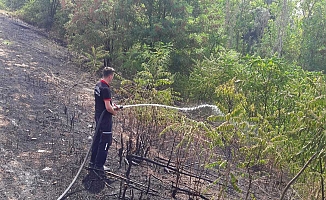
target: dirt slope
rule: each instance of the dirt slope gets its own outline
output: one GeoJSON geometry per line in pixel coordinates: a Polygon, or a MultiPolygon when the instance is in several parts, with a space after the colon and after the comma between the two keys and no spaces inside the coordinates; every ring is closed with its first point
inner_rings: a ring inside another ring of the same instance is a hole
{"type": "Polygon", "coordinates": [[[87,137],[92,134],[88,126],[93,124],[93,108],[92,85],[95,80],[91,80],[87,74],[69,62],[67,49],[56,44],[50,40],[40,31],[17,20],[0,13],[0,153],[0,199],[4,200],[23,199],[56,199],[70,183],[77,170],[89,144],[87,137]]]}

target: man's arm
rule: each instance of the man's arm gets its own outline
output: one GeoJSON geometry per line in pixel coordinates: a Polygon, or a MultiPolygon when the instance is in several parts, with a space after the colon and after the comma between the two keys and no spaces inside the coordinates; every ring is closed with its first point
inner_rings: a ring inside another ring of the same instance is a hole
{"type": "Polygon", "coordinates": [[[116,115],[117,113],[116,109],[115,111],[111,104],[110,100],[106,100],[105,102],[104,100],[105,104],[106,110],[112,114],[112,115],[116,115]]]}

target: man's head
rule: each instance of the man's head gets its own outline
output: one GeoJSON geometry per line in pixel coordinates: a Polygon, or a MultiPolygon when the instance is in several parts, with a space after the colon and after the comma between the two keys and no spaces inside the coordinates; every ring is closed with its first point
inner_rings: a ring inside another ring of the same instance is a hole
{"type": "Polygon", "coordinates": [[[105,81],[109,83],[113,80],[111,79],[113,79],[115,70],[111,67],[105,67],[103,70],[103,79],[107,80],[105,81]]]}

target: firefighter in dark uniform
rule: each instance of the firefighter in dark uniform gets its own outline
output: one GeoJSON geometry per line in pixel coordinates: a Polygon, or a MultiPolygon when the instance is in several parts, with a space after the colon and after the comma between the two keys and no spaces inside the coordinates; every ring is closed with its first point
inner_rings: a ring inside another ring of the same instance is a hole
{"type": "Polygon", "coordinates": [[[111,94],[110,85],[109,85],[113,79],[115,70],[110,67],[105,67],[103,70],[103,77],[96,85],[94,90],[95,102],[95,118],[96,126],[99,126],[98,133],[95,133],[92,148],[90,163],[90,167],[95,168],[101,170],[108,170],[108,168],[104,166],[107,156],[108,150],[112,143],[112,128],[113,120],[112,122],[113,115],[116,115],[119,107],[112,103],[112,98],[111,94]],[[104,110],[106,110],[100,122],[99,121],[101,115],[104,110]]]}

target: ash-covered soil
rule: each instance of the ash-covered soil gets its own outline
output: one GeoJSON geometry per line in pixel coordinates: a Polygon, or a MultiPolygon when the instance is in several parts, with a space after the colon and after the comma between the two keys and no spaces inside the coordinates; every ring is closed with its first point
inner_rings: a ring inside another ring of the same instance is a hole
{"type": "Polygon", "coordinates": [[[93,85],[96,80],[92,78],[78,66],[69,61],[70,57],[67,49],[48,39],[42,31],[9,16],[4,14],[0,14],[0,152],[0,199],[6,200],[23,199],[56,199],[70,183],[87,151],[90,141],[86,138],[92,134],[90,127],[93,123],[93,100],[92,91],[93,85]]]}

